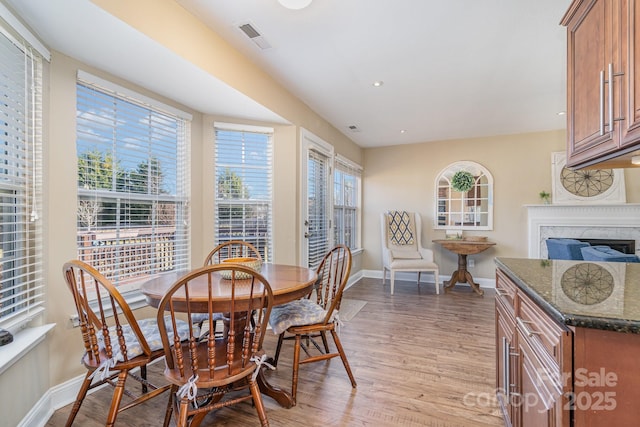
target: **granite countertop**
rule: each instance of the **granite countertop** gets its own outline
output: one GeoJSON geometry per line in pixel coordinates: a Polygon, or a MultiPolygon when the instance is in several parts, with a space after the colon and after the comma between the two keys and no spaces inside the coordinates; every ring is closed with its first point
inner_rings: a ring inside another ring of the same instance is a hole
{"type": "Polygon", "coordinates": [[[549,260],[499,257],[495,261],[497,266],[511,278],[522,291],[537,303],[545,311],[559,322],[570,326],[609,330],[628,333],[640,333],[640,263],[568,261],[564,260],[549,260]]]}

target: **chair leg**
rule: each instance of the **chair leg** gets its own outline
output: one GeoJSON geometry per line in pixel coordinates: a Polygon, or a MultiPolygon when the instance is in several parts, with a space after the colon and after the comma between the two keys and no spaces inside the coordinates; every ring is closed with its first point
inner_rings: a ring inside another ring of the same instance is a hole
{"type": "Polygon", "coordinates": [[[169,427],[171,418],[173,413],[173,401],[175,394],[178,390],[178,386],[176,385],[172,385],[169,391],[169,395],[168,402],[165,414],[165,418],[164,420],[163,427],[169,427]]]}
{"type": "Polygon", "coordinates": [[[419,287],[420,283],[421,273],[419,270],[417,273],[417,284],[419,287]]]}
{"type": "Polygon", "coordinates": [[[278,362],[279,356],[284,338],[284,332],[279,335],[276,349],[273,361],[273,366],[276,367],[278,362]]]}
{"type": "Polygon", "coordinates": [[[190,404],[189,400],[186,398],[182,398],[179,404],[179,408],[176,421],[176,427],[186,427],[187,425],[188,408],[190,404]]]}
{"type": "Polygon", "coordinates": [[[119,373],[116,386],[113,395],[111,405],[106,423],[106,427],[113,427],[115,424],[116,418],[118,414],[118,410],[124,393],[126,379],[128,374],[128,370],[123,370],[119,373]]]}
{"type": "Polygon", "coordinates": [[[92,373],[91,371],[87,372],[87,373],[76,398],[76,400],[73,405],[71,412],[68,418],[66,423],[66,427],[71,427],[87,393],[89,389],[92,382],[92,378],[89,378],[92,373]]]}
{"type": "Polygon", "coordinates": [[[387,271],[386,267],[383,267],[383,286],[386,285],[386,273],[387,271]]]}
{"type": "Polygon", "coordinates": [[[352,387],[356,388],[357,384],[353,375],[345,353],[340,341],[338,335],[335,330],[330,330],[333,337],[334,341],[339,353],[344,366],[350,379],[352,387]]]}
{"type": "Polygon", "coordinates": [[[439,270],[435,270],[434,273],[434,281],[436,289],[436,294],[440,294],[439,277],[439,270]]]}
{"type": "Polygon", "coordinates": [[[295,337],[294,353],[293,364],[292,384],[292,388],[291,395],[292,393],[293,406],[297,405],[296,404],[297,387],[300,356],[301,342],[301,335],[297,334],[295,337]]]}
{"type": "Polygon", "coordinates": [[[394,293],[394,285],[395,273],[392,269],[390,272],[390,294],[393,295],[394,293]]]}
{"type": "Polygon", "coordinates": [[[327,354],[329,353],[329,348],[327,339],[326,335],[326,331],[320,331],[321,336],[324,346],[326,355],[327,354]]]}
{"type": "Polygon", "coordinates": [[[256,381],[250,381],[250,389],[253,399],[254,404],[262,427],[268,427],[269,425],[260,390],[256,381]]]}
{"type": "Polygon", "coordinates": [[[141,381],[142,387],[142,392],[143,394],[148,392],[148,389],[146,381],[147,379],[147,365],[144,365],[140,367],[140,375],[143,380],[146,380],[142,382],[141,381]]]}

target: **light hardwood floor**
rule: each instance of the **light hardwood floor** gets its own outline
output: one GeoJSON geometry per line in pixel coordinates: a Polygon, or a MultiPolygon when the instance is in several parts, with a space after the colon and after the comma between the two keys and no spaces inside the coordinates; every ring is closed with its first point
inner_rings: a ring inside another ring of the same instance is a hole
{"type": "MultiPolygon", "coordinates": [[[[352,389],[347,375],[339,359],[300,366],[298,405],[290,409],[283,409],[267,396],[264,400],[271,426],[327,426],[413,426],[458,427],[502,426],[503,422],[495,401],[495,349],[494,292],[488,289],[483,296],[478,296],[468,287],[458,284],[451,293],[436,295],[432,284],[422,284],[419,289],[414,282],[396,281],[395,295],[389,296],[389,284],[383,287],[379,279],[363,279],[348,289],[344,297],[368,301],[362,310],[341,328],[340,335],[357,382],[357,389],[352,389]]],[[[161,397],[118,415],[117,425],[142,427],[162,425],[166,399],[161,397]]],[[[202,426],[258,426],[259,422],[251,404],[241,404],[208,415],[202,426]]],[[[76,426],[91,427],[103,425],[112,388],[107,388],[88,397],[75,422],[76,426]]],[[[272,384],[290,389],[292,346],[290,342],[284,344],[277,371],[267,373],[272,384]]],[[[58,410],[47,423],[48,427],[64,425],[71,405],[58,410]]],[[[269,334],[265,340],[265,349],[272,355],[277,339],[269,334]]],[[[149,369],[152,375],[161,375],[162,361],[149,369]]]]}

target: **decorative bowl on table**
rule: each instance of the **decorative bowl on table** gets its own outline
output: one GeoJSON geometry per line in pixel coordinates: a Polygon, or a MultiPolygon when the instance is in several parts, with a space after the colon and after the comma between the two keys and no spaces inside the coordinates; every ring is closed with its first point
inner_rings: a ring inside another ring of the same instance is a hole
{"type": "MultiPolygon", "coordinates": [[[[229,258],[222,261],[222,264],[236,264],[244,266],[249,268],[258,272],[260,271],[262,265],[262,261],[260,259],[252,257],[243,257],[241,258],[229,258]]],[[[220,272],[221,276],[225,279],[232,279],[232,270],[221,270],[220,272]]],[[[237,271],[235,277],[240,280],[247,279],[251,277],[250,275],[243,272],[237,271]]]]}

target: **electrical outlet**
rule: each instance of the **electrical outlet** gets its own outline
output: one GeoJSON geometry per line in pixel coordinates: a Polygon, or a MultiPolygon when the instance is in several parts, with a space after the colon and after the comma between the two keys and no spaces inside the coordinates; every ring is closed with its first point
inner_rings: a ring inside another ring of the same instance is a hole
{"type": "Polygon", "coordinates": [[[470,269],[471,268],[475,267],[475,260],[473,259],[468,259],[467,261],[467,265],[470,269]]]}
{"type": "Polygon", "coordinates": [[[81,326],[80,325],[79,318],[77,314],[73,314],[71,315],[70,316],[70,322],[73,328],[81,326]]]}

